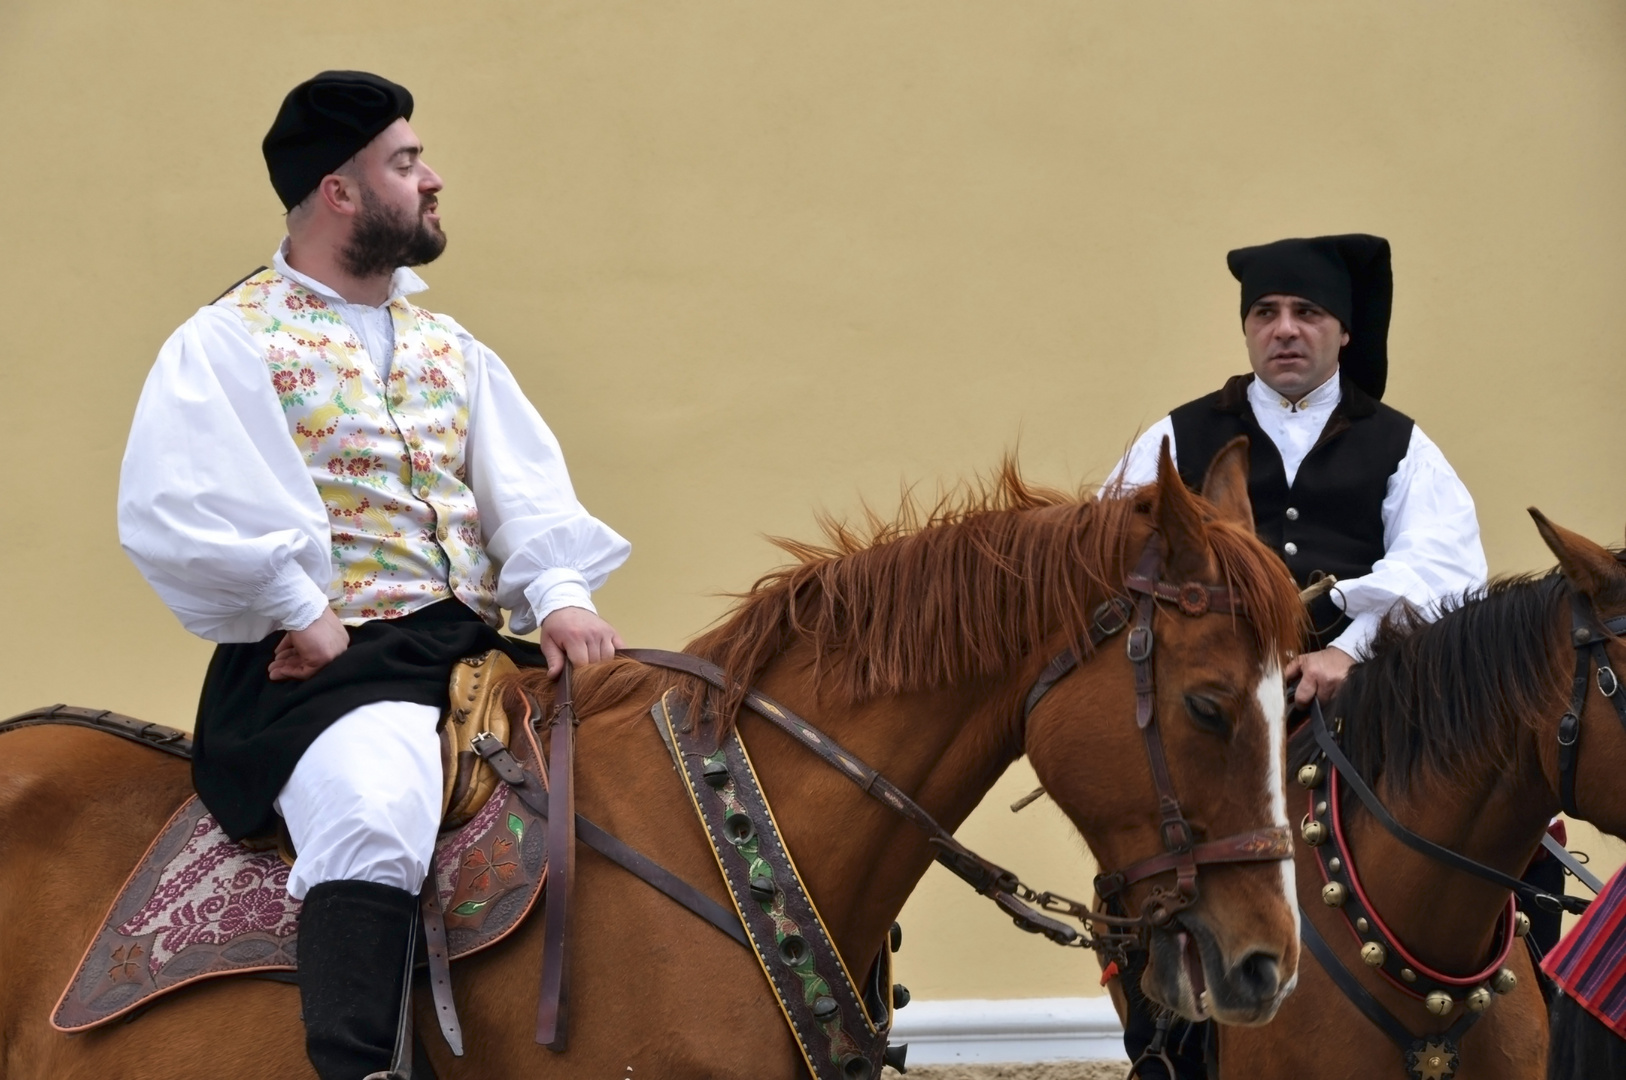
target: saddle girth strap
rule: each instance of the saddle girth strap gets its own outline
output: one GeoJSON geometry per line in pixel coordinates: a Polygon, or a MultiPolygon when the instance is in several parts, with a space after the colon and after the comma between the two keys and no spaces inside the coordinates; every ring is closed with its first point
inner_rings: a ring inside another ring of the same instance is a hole
{"type": "Polygon", "coordinates": [[[559,697],[548,723],[552,730],[548,770],[548,813],[547,836],[550,865],[545,890],[545,923],[542,976],[535,1041],[560,1054],[568,1047],[569,930],[574,879],[575,819],[573,780],[573,749],[576,720],[572,698],[572,665],[566,657],[559,685],[559,697]]]}
{"type": "Polygon", "coordinates": [[[678,692],[670,689],[650,712],[677,767],[756,956],[814,1080],[880,1080],[890,1024],[890,986],[878,998],[882,1015],[871,1018],[861,991],[836,946],[786,847],[739,732],[733,731],[715,747],[705,746],[697,724],[689,724],[678,692]]]}

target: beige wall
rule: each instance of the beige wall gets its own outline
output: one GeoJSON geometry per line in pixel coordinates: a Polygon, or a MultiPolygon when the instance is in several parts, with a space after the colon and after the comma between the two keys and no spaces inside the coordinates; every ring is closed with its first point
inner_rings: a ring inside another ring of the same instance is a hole
{"type": "MultiPolygon", "coordinates": [[[[1418,417],[1475,492],[1493,569],[1507,572],[1550,564],[1522,510],[1529,502],[1601,541],[1622,536],[1620,298],[1626,294],[1626,13],[1613,0],[1369,2],[862,2],[279,3],[0,0],[0,293],[5,299],[9,587],[0,633],[0,715],[63,699],[185,725],[209,649],[180,630],[117,550],[113,512],[118,460],[137,392],[157,347],[188,313],[270,256],[281,227],[257,145],[284,91],[324,66],[375,68],[413,88],[430,159],[445,176],[450,253],[428,271],[430,305],[451,312],[504,355],[562,439],[583,501],[635,542],[634,558],[601,594],[602,609],[638,644],[674,647],[777,558],[760,533],[810,534],[813,510],[892,501],[901,480],[936,484],[986,468],[1018,443],[1031,476],[1060,484],[1099,478],[1138,429],[1245,364],[1224,250],[1281,236],[1365,229],[1394,240],[1397,286],[1390,402],[1418,417]]],[[[1023,936],[934,873],[909,909],[901,977],[928,998],[1093,993],[1094,964],[1023,936]]],[[[1086,896],[1090,869],[1054,811],[1042,805],[1013,820],[1003,808],[1030,780],[1012,774],[961,834],[991,855],[1063,890],[1086,896]]]]}

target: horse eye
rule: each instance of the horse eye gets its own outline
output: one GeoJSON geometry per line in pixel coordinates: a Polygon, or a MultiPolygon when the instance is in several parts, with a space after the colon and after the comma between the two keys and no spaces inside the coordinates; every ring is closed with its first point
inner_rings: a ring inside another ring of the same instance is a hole
{"type": "Polygon", "coordinates": [[[1229,733],[1229,725],[1223,710],[1211,699],[1193,694],[1189,694],[1184,696],[1184,704],[1195,723],[1201,728],[1214,734],[1225,735],[1229,733]]]}

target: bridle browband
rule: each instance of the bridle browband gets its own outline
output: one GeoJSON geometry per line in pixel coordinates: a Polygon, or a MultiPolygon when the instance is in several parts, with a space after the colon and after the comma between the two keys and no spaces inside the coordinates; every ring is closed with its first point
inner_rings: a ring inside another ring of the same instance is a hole
{"type": "Polygon", "coordinates": [[[1620,681],[1609,661],[1606,643],[1612,638],[1626,634],[1626,615],[1605,619],[1599,617],[1590,601],[1578,590],[1571,595],[1572,625],[1570,639],[1576,654],[1570,705],[1560,719],[1557,730],[1559,786],[1560,802],[1564,812],[1572,817],[1580,817],[1575,795],[1581,720],[1590,691],[1592,668],[1596,665],[1596,682],[1600,693],[1612,703],[1622,726],[1626,729],[1626,694],[1622,694],[1620,681]]]}

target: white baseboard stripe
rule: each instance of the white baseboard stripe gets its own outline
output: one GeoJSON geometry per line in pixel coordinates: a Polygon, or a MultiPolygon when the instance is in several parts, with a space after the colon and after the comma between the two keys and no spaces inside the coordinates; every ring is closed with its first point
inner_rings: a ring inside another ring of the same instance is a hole
{"type": "Polygon", "coordinates": [[[1108,997],[989,1000],[916,1001],[898,1011],[890,1042],[909,1044],[908,1064],[1001,1063],[1120,1059],[1124,1057],[1121,1025],[1108,997]]]}

